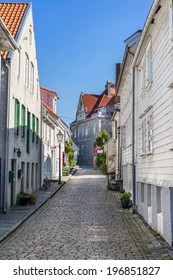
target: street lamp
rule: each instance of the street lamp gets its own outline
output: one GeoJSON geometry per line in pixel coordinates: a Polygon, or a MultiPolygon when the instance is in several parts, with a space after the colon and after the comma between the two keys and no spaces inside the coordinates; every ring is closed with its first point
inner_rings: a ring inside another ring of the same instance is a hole
{"type": "Polygon", "coordinates": [[[57,138],[59,145],[59,184],[61,184],[61,143],[63,139],[63,135],[61,131],[59,129],[59,133],[57,134],[57,138]]]}

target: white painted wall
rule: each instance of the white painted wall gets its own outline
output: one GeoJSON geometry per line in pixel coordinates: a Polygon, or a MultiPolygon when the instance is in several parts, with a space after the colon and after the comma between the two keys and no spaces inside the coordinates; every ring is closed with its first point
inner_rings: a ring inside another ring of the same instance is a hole
{"type": "Polygon", "coordinates": [[[137,65],[137,74],[136,95],[137,99],[136,104],[138,104],[137,111],[137,126],[138,128],[136,138],[138,142],[137,157],[137,170],[138,192],[138,211],[152,227],[156,230],[170,243],[172,242],[170,204],[170,191],[169,187],[173,186],[173,108],[173,88],[170,86],[173,82],[173,43],[171,34],[173,25],[172,24],[172,8],[169,0],[160,1],[161,7],[160,11],[155,16],[154,24],[150,25],[142,45],[137,65]],[[142,133],[142,127],[141,123],[147,114],[148,108],[151,108],[153,116],[153,150],[151,154],[147,153],[147,141],[146,144],[146,153],[141,153],[142,133]],[[152,55],[152,68],[153,78],[151,83],[146,83],[146,88],[142,91],[141,89],[142,61],[147,52],[147,48],[151,43],[152,55]],[[157,189],[160,188],[161,194],[161,211],[158,212],[158,207],[159,201],[157,195],[157,189]],[[147,192],[150,184],[151,186],[151,206],[148,208],[148,203],[147,192]],[[144,183],[144,201],[141,203],[141,183],[144,183]]]}
{"type": "MultiPolygon", "coordinates": [[[[14,135],[14,116],[15,98],[19,100],[20,104],[20,124],[21,122],[21,105],[24,104],[27,114],[27,110],[37,118],[39,119],[39,136],[40,138],[41,117],[40,119],[41,109],[39,83],[38,70],[36,50],[34,34],[34,26],[32,12],[32,8],[30,7],[25,18],[22,28],[20,30],[20,34],[18,37],[17,42],[20,48],[20,52],[16,51],[15,53],[11,55],[11,65],[10,88],[10,97],[9,120],[9,148],[8,169],[11,170],[11,160],[14,159],[16,160],[16,171],[21,168],[21,162],[25,162],[25,166],[23,184],[24,189],[31,194],[36,188],[39,188],[40,184],[39,180],[40,174],[40,140],[38,144],[32,142],[32,137],[30,134],[30,154],[26,153],[26,132],[24,140],[21,136],[21,128],[18,136],[14,135]],[[29,60],[29,84],[27,87],[25,84],[25,56],[27,52],[29,60]],[[34,178],[31,178],[32,175],[30,171],[29,180],[29,184],[26,190],[26,167],[27,163],[30,164],[30,170],[33,163],[34,165],[34,178]],[[31,92],[30,82],[31,78],[30,75],[31,61],[34,67],[34,90],[35,91],[31,92]],[[19,148],[19,146],[22,153],[19,159],[15,153],[14,155],[14,148],[19,148]],[[38,176],[37,180],[35,179],[36,173],[36,164],[38,164],[37,169],[38,176]],[[32,34],[32,44],[30,41],[30,30],[32,34]],[[31,187],[31,181],[34,184],[31,187]]],[[[18,179],[16,175],[16,180],[14,184],[13,203],[15,203],[16,195],[20,191],[21,187],[21,179],[18,179]]],[[[7,193],[7,206],[10,207],[11,185],[9,183],[7,193]]],[[[31,125],[32,123],[32,117],[31,119],[31,125]]]]}

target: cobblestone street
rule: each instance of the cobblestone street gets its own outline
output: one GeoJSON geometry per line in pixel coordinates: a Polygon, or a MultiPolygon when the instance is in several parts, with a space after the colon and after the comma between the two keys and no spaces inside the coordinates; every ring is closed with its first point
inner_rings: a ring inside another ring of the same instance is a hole
{"type": "Polygon", "coordinates": [[[0,246],[0,259],[39,259],[57,259],[61,260],[74,259],[113,259],[117,260],[138,259],[171,259],[171,257],[168,244],[163,239],[158,239],[152,235],[151,231],[138,215],[134,215],[128,210],[123,210],[119,204],[119,193],[107,189],[105,176],[101,175],[99,171],[96,171],[91,168],[80,169],[62,188],[62,189],[33,215],[2,244],[0,246]]]}

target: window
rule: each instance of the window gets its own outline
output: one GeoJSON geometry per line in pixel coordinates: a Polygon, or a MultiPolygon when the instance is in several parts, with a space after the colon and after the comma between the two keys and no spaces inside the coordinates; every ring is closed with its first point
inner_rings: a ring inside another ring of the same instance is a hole
{"type": "Polygon", "coordinates": [[[19,99],[15,99],[15,108],[14,112],[15,110],[14,115],[15,113],[14,120],[14,133],[17,135],[19,135],[19,131],[20,119],[20,104],[18,100],[19,99]]]}
{"type": "Polygon", "coordinates": [[[31,63],[30,70],[30,92],[33,93],[34,93],[34,67],[33,63],[31,63]]]}
{"type": "Polygon", "coordinates": [[[87,137],[88,133],[88,126],[86,124],[85,130],[85,134],[87,137]]]}
{"type": "Polygon", "coordinates": [[[25,54],[25,86],[28,87],[29,85],[29,58],[27,54],[25,54]]]}
{"type": "Polygon", "coordinates": [[[36,141],[35,140],[35,116],[36,115],[32,114],[32,142],[36,141]]]}
{"type": "Polygon", "coordinates": [[[84,145],[82,145],[81,148],[81,155],[84,155],[84,145]]]}
{"type": "Polygon", "coordinates": [[[153,152],[153,116],[152,109],[149,110],[149,111],[142,116],[141,123],[140,143],[141,145],[141,155],[152,154],[153,152]]]}
{"type": "Polygon", "coordinates": [[[21,51],[19,49],[18,54],[18,77],[20,77],[20,70],[21,56],[21,51]]]}
{"type": "Polygon", "coordinates": [[[39,99],[40,93],[39,80],[37,78],[37,99],[39,99]]]}
{"type": "Polygon", "coordinates": [[[74,137],[75,139],[77,135],[76,134],[76,129],[74,129],[74,137]]]}
{"type": "Polygon", "coordinates": [[[25,120],[26,122],[25,112],[26,110],[24,105],[22,105],[21,120],[21,137],[24,138],[25,138],[25,120]]]}
{"type": "Polygon", "coordinates": [[[173,0],[170,0],[170,14],[169,12],[170,16],[170,38],[173,43],[173,0]]]}
{"type": "Polygon", "coordinates": [[[141,132],[141,142],[142,154],[145,154],[146,152],[146,118],[144,117],[143,121],[142,119],[141,132]]]}
{"type": "Polygon", "coordinates": [[[39,132],[39,120],[40,119],[36,118],[36,144],[38,144],[39,132]]]}
{"type": "Polygon", "coordinates": [[[152,153],[153,151],[153,119],[152,112],[149,112],[147,118],[147,143],[148,141],[147,146],[147,151],[148,153],[152,153]]]}
{"type": "Polygon", "coordinates": [[[152,82],[152,50],[151,45],[150,43],[147,51],[147,82],[150,83],[152,82]]]}
{"type": "Polygon", "coordinates": [[[31,46],[32,44],[32,30],[29,30],[29,42],[31,46]]]}
{"type": "Polygon", "coordinates": [[[145,86],[146,74],[146,61],[144,56],[142,63],[141,74],[141,87],[142,93],[145,89],[146,85],[145,86]]]}

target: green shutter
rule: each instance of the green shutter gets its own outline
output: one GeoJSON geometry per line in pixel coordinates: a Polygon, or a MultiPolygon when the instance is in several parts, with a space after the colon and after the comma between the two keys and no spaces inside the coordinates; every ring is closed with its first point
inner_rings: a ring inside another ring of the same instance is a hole
{"type": "Polygon", "coordinates": [[[27,112],[27,144],[26,142],[27,146],[26,144],[27,153],[31,152],[30,151],[30,112],[27,112]]]}
{"type": "Polygon", "coordinates": [[[22,130],[21,131],[21,137],[25,138],[25,121],[26,117],[25,116],[25,110],[26,112],[25,107],[26,106],[22,105],[22,111],[21,122],[21,126],[22,130]]]}
{"type": "Polygon", "coordinates": [[[32,142],[36,141],[35,140],[35,116],[36,115],[32,114],[32,142]]]}
{"type": "Polygon", "coordinates": [[[19,128],[20,120],[19,122],[20,118],[20,104],[18,100],[16,98],[15,101],[15,109],[14,124],[14,133],[17,135],[19,135],[19,128]]]}
{"type": "Polygon", "coordinates": [[[36,144],[38,144],[39,130],[39,121],[37,117],[36,119],[36,144]]]}

